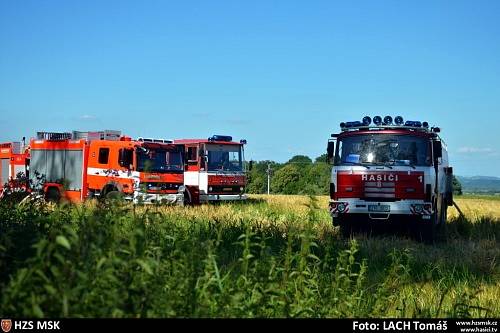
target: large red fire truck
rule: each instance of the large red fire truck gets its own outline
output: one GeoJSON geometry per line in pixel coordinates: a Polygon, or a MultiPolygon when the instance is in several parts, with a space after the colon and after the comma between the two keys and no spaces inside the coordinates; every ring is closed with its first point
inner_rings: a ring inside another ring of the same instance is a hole
{"type": "Polygon", "coordinates": [[[334,225],[338,225],[345,236],[350,235],[353,230],[360,225],[383,223],[388,224],[392,222],[407,223],[415,228],[423,239],[431,241],[439,230],[445,225],[447,216],[447,207],[453,204],[452,189],[452,169],[449,165],[446,146],[439,135],[440,131],[438,127],[429,128],[428,122],[414,121],[405,121],[399,116],[393,120],[390,116],[383,117],[377,116],[373,118],[373,125],[370,117],[366,116],[362,121],[340,123],[341,130],[340,134],[332,134],[327,147],[328,158],[333,164],[331,176],[329,208],[334,225]]]}
{"type": "Polygon", "coordinates": [[[29,189],[27,178],[29,158],[29,150],[20,142],[9,142],[0,144],[0,198],[12,192],[27,192],[29,189]]]}
{"type": "Polygon", "coordinates": [[[61,197],[73,202],[95,197],[123,197],[136,203],[171,203],[184,204],[183,171],[184,173],[183,148],[167,140],[141,138],[133,140],[117,131],[107,131],[83,132],[74,131],[70,133],[38,132],[37,137],[30,140],[30,178],[35,190],[42,190],[46,198],[58,201],[61,197]]]}
{"type": "Polygon", "coordinates": [[[231,136],[219,135],[214,135],[206,139],[184,139],[174,140],[174,143],[184,147],[186,158],[184,177],[184,184],[186,188],[188,200],[193,203],[217,201],[246,200],[245,188],[247,181],[245,173],[244,156],[244,146],[247,140],[240,140],[240,142],[233,142],[231,136]]]}

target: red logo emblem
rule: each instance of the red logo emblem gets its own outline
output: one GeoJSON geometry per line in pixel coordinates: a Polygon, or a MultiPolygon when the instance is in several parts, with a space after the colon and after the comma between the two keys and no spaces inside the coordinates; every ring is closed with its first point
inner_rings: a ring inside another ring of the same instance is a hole
{"type": "Polygon", "coordinates": [[[3,331],[3,332],[8,333],[11,329],[12,325],[12,321],[9,319],[2,319],[1,322],[1,327],[3,331]]]}

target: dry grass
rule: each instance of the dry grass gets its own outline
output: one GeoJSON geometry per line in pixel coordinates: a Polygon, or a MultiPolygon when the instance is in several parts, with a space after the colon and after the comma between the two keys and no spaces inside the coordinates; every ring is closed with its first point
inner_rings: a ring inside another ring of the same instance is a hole
{"type": "Polygon", "coordinates": [[[4,229],[5,253],[18,258],[20,268],[31,254],[28,276],[11,261],[0,264],[4,276],[13,275],[10,284],[5,285],[4,312],[37,317],[41,312],[55,316],[188,316],[273,317],[277,316],[366,317],[500,317],[500,269],[498,262],[500,255],[500,199],[487,197],[461,197],[456,200],[466,216],[461,219],[454,208],[449,209],[448,233],[445,240],[432,245],[421,243],[403,233],[359,234],[350,240],[343,239],[332,225],[327,208],[328,196],[317,197],[278,195],[252,195],[247,203],[227,203],[189,207],[133,206],[128,204],[106,207],[91,201],[79,206],[45,207],[46,212],[0,211],[6,223],[0,225],[4,229]],[[62,290],[68,298],[69,306],[61,313],[59,294],[47,295],[51,288],[62,290]],[[62,233],[70,241],[71,252],[53,240],[62,233]],[[35,255],[31,247],[34,238],[46,250],[35,255]],[[87,299],[89,303],[80,303],[79,299],[87,299]],[[27,230],[33,238],[26,237],[27,230]]]}

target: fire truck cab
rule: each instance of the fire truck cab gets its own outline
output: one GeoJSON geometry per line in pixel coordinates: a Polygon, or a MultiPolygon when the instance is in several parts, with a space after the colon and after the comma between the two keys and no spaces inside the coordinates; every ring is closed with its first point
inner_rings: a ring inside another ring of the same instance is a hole
{"type": "Polygon", "coordinates": [[[122,197],[135,203],[184,203],[183,168],[184,163],[182,149],[170,141],[140,138],[136,140],[121,135],[121,132],[108,130],[96,132],[82,132],[62,133],[38,132],[36,138],[30,141],[31,153],[30,178],[34,184],[40,183],[36,189],[43,190],[47,199],[57,200],[62,197],[72,201],[81,201],[87,198],[98,197],[122,197]],[[36,181],[43,176],[43,182],[36,181]]]}
{"type": "Polygon", "coordinates": [[[29,160],[29,150],[21,144],[21,142],[0,143],[0,193],[3,193],[6,186],[15,191],[28,191],[27,177],[29,160]],[[22,179],[18,178],[19,175],[27,179],[22,179]]]}
{"type": "Polygon", "coordinates": [[[393,120],[390,116],[383,117],[377,116],[372,119],[367,116],[361,121],[340,123],[341,133],[332,134],[327,147],[328,158],[333,164],[331,176],[329,210],[333,220],[333,224],[340,227],[342,233],[347,236],[360,224],[369,224],[410,223],[424,240],[432,240],[438,231],[442,230],[447,218],[447,207],[453,204],[452,177],[452,169],[449,165],[446,145],[439,135],[440,131],[438,127],[429,128],[428,122],[414,121],[405,121],[399,116],[393,120]]]}
{"type": "Polygon", "coordinates": [[[245,188],[247,181],[244,162],[244,146],[247,140],[240,140],[240,142],[233,142],[231,136],[219,135],[214,135],[206,139],[184,139],[174,140],[174,143],[181,146],[185,151],[185,159],[184,184],[187,190],[186,194],[189,201],[193,203],[204,202],[225,201],[246,200],[245,188]]]}

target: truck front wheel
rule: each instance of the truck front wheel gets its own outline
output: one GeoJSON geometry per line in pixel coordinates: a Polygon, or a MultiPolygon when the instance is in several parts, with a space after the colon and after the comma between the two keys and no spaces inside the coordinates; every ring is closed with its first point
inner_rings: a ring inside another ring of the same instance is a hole
{"type": "Polygon", "coordinates": [[[45,195],[45,199],[46,201],[58,203],[61,199],[61,195],[59,191],[56,187],[49,187],[46,192],[45,195]]]}
{"type": "Polygon", "coordinates": [[[343,238],[349,238],[352,236],[354,229],[353,231],[353,226],[351,222],[345,217],[337,217],[334,221],[334,225],[338,225],[340,230],[340,233],[343,238]]]}

